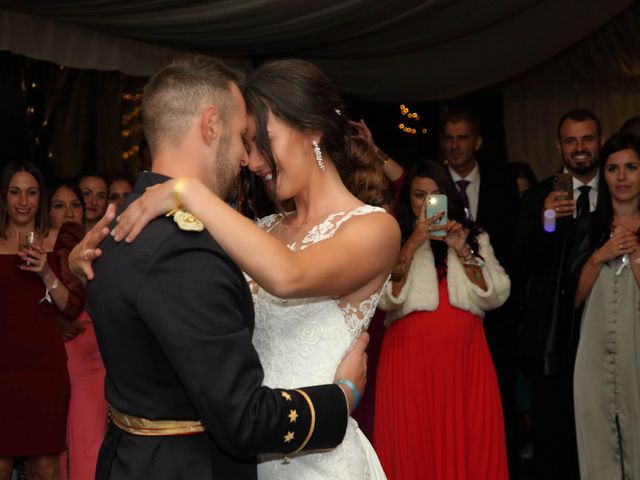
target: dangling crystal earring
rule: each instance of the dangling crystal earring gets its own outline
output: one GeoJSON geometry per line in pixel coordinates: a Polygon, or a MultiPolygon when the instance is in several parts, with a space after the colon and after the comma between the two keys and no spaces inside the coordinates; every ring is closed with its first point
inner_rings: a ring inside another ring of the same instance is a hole
{"type": "Polygon", "coordinates": [[[322,153],[317,141],[313,138],[312,143],[313,147],[316,158],[316,160],[321,171],[325,171],[325,165],[322,157],[322,153]]]}

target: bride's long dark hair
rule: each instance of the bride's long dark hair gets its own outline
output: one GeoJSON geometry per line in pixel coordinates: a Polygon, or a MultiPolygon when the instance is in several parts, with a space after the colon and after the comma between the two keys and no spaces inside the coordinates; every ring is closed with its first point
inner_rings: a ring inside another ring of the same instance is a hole
{"type": "Polygon", "coordinates": [[[344,104],[336,87],[322,71],[309,62],[293,59],[286,59],[267,62],[254,71],[248,79],[245,89],[245,96],[248,112],[255,115],[257,124],[256,143],[270,166],[273,176],[272,183],[275,189],[277,171],[267,132],[268,110],[298,131],[314,130],[322,133],[319,145],[321,150],[334,164],[343,182],[350,192],[365,203],[380,206],[387,201],[387,182],[383,172],[381,163],[377,156],[363,140],[355,138],[344,111],[344,104]]]}

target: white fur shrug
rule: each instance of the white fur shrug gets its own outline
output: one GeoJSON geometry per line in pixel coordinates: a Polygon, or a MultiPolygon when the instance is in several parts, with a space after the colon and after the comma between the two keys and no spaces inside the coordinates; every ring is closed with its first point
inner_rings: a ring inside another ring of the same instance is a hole
{"type": "MultiPolygon", "coordinates": [[[[483,232],[478,235],[479,254],[483,257],[485,264],[482,270],[487,287],[486,291],[471,282],[465,272],[461,260],[453,249],[448,248],[447,269],[447,277],[449,300],[452,306],[471,312],[483,318],[485,311],[500,307],[508,298],[510,291],[510,280],[502,267],[496,259],[487,233],[483,232]]],[[[385,325],[389,325],[394,321],[414,311],[435,311],[439,304],[439,293],[436,268],[430,242],[426,241],[415,253],[408,271],[406,282],[397,296],[392,295],[392,282],[387,284],[380,300],[378,308],[388,312],[385,319],[385,325]]]]}

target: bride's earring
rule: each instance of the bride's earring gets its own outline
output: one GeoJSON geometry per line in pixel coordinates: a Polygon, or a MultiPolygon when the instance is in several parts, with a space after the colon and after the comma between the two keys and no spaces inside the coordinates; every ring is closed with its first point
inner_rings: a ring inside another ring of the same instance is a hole
{"type": "Polygon", "coordinates": [[[325,165],[322,157],[322,153],[318,143],[317,140],[313,139],[312,142],[314,153],[316,157],[316,160],[321,171],[325,171],[325,165]]]}

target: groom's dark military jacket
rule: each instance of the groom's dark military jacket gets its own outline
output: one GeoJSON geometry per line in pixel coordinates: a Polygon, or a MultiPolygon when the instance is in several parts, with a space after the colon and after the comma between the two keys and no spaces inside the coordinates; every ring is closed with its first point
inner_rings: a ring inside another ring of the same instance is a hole
{"type": "MultiPolygon", "coordinates": [[[[337,446],[344,436],[348,414],[343,391],[336,384],[294,390],[270,389],[262,386],[263,370],[251,340],[254,321],[251,295],[241,272],[208,232],[181,231],[171,218],[160,217],[150,223],[132,244],[116,243],[110,237],[102,243],[103,256],[94,263],[95,279],[88,284],[88,306],[106,369],[106,398],[111,406],[124,414],[150,420],[201,421],[206,432],[188,435],[143,436],[126,432],[112,423],[100,451],[97,479],[191,480],[208,479],[256,479],[255,455],[259,453],[290,453],[301,449],[322,449],[337,446]]],[[[129,202],[138,197],[148,186],[166,181],[167,177],[145,172],[139,177],[129,202]]],[[[150,422],[150,431],[158,423],[150,422]]]]}

